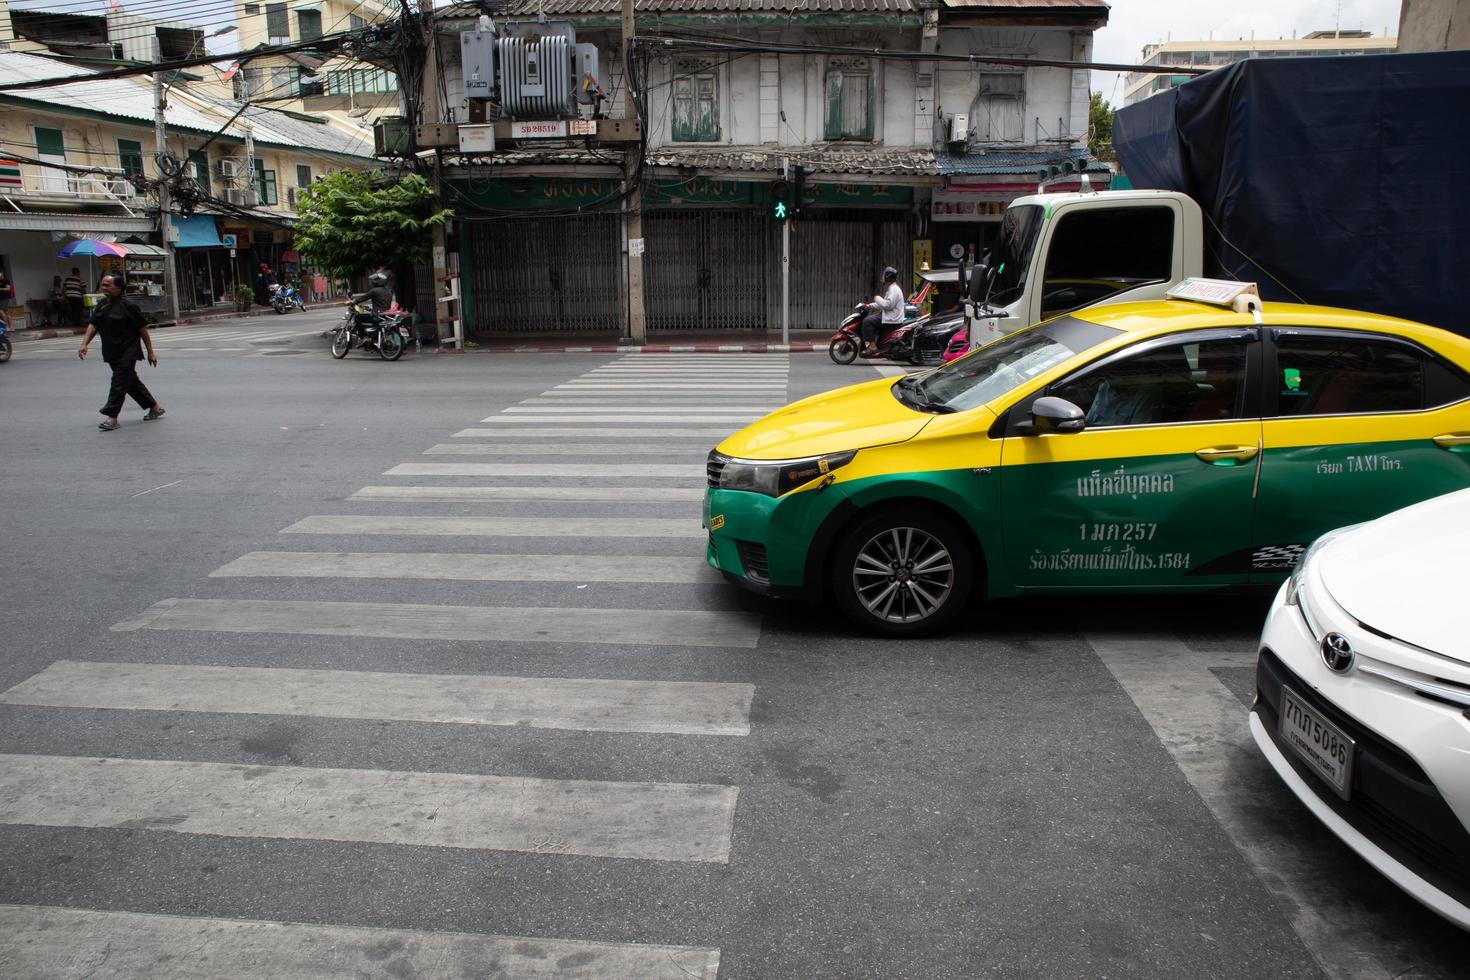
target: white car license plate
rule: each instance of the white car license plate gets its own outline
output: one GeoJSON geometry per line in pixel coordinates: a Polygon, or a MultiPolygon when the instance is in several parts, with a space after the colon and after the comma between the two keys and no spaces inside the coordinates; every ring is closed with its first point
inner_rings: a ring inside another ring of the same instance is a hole
{"type": "Polygon", "coordinates": [[[1349,799],[1355,742],[1338,728],[1323,718],[1317,711],[1297,697],[1290,689],[1283,686],[1279,731],[1285,743],[1319,775],[1331,785],[1341,798],[1349,799]]]}

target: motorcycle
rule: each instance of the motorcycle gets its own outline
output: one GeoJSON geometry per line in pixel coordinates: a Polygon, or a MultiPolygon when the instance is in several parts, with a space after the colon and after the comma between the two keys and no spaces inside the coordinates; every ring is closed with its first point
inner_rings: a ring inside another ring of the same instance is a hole
{"type": "Polygon", "coordinates": [[[8,329],[4,320],[0,318],[0,363],[8,362],[12,354],[12,344],[8,334],[8,329]]]}
{"type": "Polygon", "coordinates": [[[863,318],[874,308],[869,304],[857,304],[853,313],[843,320],[829,342],[829,357],[837,364],[848,365],[859,359],[904,362],[919,366],[939,365],[957,336],[966,330],[963,313],[946,313],[906,320],[902,323],[881,325],[875,348],[870,351],[863,351],[860,329],[863,318]]]}
{"type": "Polygon", "coordinates": [[[283,314],[290,310],[295,309],[305,312],[306,308],[303,300],[293,284],[287,283],[271,284],[270,304],[277,314],[283,314]]]}
{"type": "Polygon", "coordinates": [[[331,350],[334,358],[341,359],[356,345],[366,352],[377,352],[383,360],[396,361],[401,357],[411,337],[407,312],[375,314],[366,307],[359,304],[350,304],[342,319],[332,332],[331,350]]]}

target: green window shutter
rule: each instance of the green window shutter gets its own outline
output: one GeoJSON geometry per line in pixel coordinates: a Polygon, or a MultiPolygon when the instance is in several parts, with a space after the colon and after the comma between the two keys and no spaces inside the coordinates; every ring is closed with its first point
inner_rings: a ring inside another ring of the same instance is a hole
{"type": "Polygon", "coordinates": [[[117,139],[120,168],[125,174],[134,175],[141,175],[144,171],[144,161],[141,142],[135,140],[117,139]]]}
{"type": "Polygon", "coordinates": [[[261,199],[261,203],[265,205],[274,205],[278,204],[276,171],[272,170],[263,170],[263,177],[265,193],[261,199]]]}
{"type": "Polygon", "coordinates": [[[694,114],[693,79],[688,77],[677,77],[673,83],[673,114],[671,136],[674,141],[692,141],[696,139],[694,132],[694,114]]]}
{"type": "Polygon", "coordinates": [[[710,142],[719,140],[719,118],[718,77],[716,73],[696,71],[699,63],[676,66],[676,71],[682,70],[689,73],[675,76],[672,83],[673,116],[670,136],[674,141],[691,142],[710,142]]]}
{"type": "Polygon", "coordinates": [[[719,139],[719,109],[716,86],[716,76],[712,74],[695,76],[696,138],[702,141],[715,141],[719,139]]]}
{"type": "Polygon", "coordinates": [[[310,166],[306,165],[296,165],[296,178],[298,187],[310,187],[312,180],[312,175],[310,166]]]}
{"type": "Polygon", "coordinates": [[[840,140],[842,136],[843,106],[843,74],[839,71],[829,71],[827,75],[826,95],[827,107],[824,135],[825,140],[840,140]]]}
{"type": "Polygon", "coordinates": [[[63,134],[61,130],[36,127],[35,132],[37,151],[40,155],[63,157],[64,153],[63,134]]]}
{"type": "Polygon", "coordinates": [[[299,37],[303,41],[318,39],[322,34],[322,18],[320,10],[302,10],[297,12],[299,37]]]}

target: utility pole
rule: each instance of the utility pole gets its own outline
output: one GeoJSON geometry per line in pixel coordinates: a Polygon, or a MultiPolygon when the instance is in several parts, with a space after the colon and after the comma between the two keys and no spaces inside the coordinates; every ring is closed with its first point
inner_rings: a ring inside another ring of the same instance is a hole
{"type": "MultiPolygon", "coordinates": [[[[164,285],[170,322],[178,322],[179,301],[171,223],[170,175],[165,172],[165,163],[167,159],[166,106],[164,91],[164,71],[154,72],[156,165],[159,173],[158,195],[159,201],[159,228],[162,248],[164,253],[164,285]]],[[[162,62],[161,43],[155,38],[155,62],[162,62]]]]}
{"type": "MultiPolygon", "coordinates": [[[[450,278],[447,262],[447,241],[443,223],[435,225],[432,232],[431,259],[435,305],[436,332],[440,337],[440,349],[444,351],[450,344],[459,351],[464,351],[462,309],[450,307],[460,302],[461,285],[450,278]],[[451,328],[446,338],[444,328],[451,328]]],[[[439,102],[439,68],[436,31],[432,5],[423,4],[421,14],[425,39],[425,62],[420,93],[420,114],[417,119],[409,118],[417,133],[417,125],[439,124],[443,119],[443,109],[439,102]]],[[[433,152],[433,185],[436,193],[441,192],[443,184],[442,155],[436,135],[433,152]]],[[[418,145],[416,136],[413,145],[418,145]]]]}
{"type": "MultiPolygon", "coordinates": [[[[626,243],[627,265],[628,338],[635,345],[644,345],[647,340],[647,332],[643,272],[644,243],[641,210],[642,201],[638,167],[633,150],[625,151],[625,178],[629,192],[624,204],[627,217],[627,238],[626,243]]],[[[634,0],[622,0],[621,13],[625,106],[625,117],[631,123],[638,118],[636,99],[633,89],[633,62],[632,41],[635,35],[634,0]]],[[[649,134],[643,133],[643,139],[647,139],[649,134]]]]}
{"type": "MultiPolygon", "coordinates": [[[[782,224],[782,344],[789,347],[790,297],[790,228],[791,222],[788,217],[782,224]]],[[[789,180],[790,159],[782,157],[782,180],[789,180]]],[[[796,204],[798,210],[802,203],[798,197],[796,204]]]]}
{"type": "Polygon", "coordinates": [[[255,172],[255,155],[252,125],[246,120],[242,125],[244,135],[245,157],[245,174],[247,182],[245,199],[247,207],[254,207],[258,205],[258,190],[255,172]]]}

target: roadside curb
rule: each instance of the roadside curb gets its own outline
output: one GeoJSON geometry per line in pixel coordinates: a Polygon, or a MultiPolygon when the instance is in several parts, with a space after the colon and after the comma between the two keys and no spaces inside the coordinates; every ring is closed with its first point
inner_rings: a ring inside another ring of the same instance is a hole
{"type": "MultiPolygon", "coordinates": [[[[670,354],[689,353],[712,354],[739,353],[801,353],[826,351],[826,344],[810,343],[776,344],[751,343],[747,344],[681,344],[615,345],[522,346],[504,347],[483,344],[464,353],[550,353],[567,354],[574,353],[637,354],[670,354]]],[[[454,353],[454,351],[441,349],[441,353],[454,353]]]]}
{"type": "MultiPolygon", "coordinates": [[[[263,317],[267,315],[280,316],[270,309],[266,308],[261,310],[244,313],[234,312],[182,317],[171,323],[150,325],[150,330],[166,329],[175,326],[185,326],[216,321],[263,317]]],[[[15,342],[34,341],[69,336],[79,336],[85,333],[85,327],[49,327],[37,329],[15,330],[6,334],[15,342]]],[[[305,312],[310,312],[331,309],[335,304],[308,305],[305,312]]]]}

